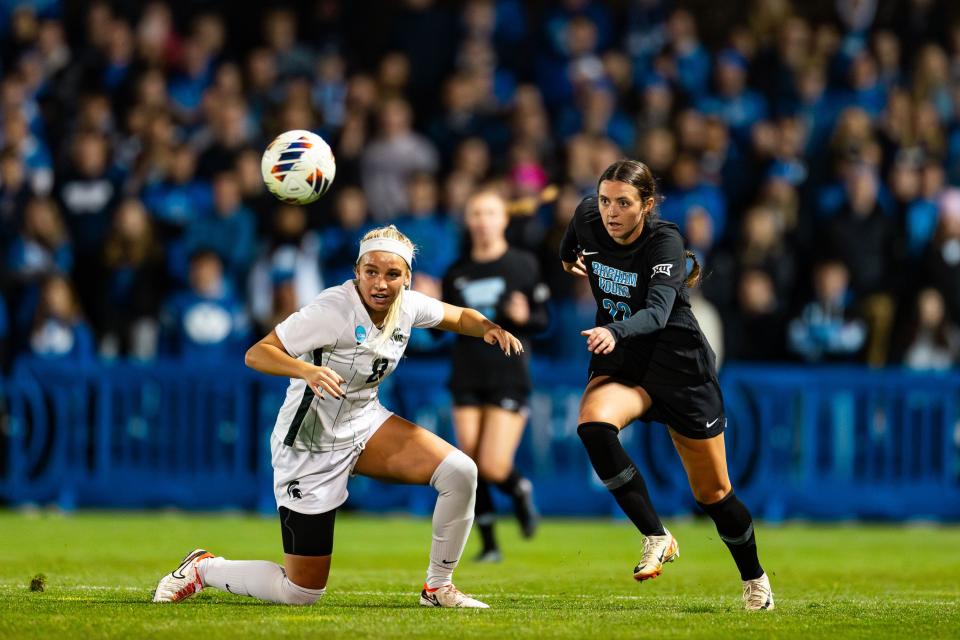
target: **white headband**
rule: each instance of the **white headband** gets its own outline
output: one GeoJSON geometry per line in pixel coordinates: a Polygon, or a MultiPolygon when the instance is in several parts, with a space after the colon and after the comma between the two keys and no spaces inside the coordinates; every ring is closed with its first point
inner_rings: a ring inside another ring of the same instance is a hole
{"type": "Polygon", "coordinates": [[[413,249],[408,245],[398,240],[387,238],[373,238],[361,242],[358,257],[358,262],[363,255],[372,251],[386,251],[400,256],[412,271],[413,249]]]}

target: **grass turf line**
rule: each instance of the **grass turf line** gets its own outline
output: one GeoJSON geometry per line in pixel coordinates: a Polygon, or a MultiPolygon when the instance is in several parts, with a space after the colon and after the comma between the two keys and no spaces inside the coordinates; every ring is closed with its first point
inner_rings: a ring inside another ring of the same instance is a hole
{"type": "Polygon", "coordinates": [[[282,559],[279,526],[274,519],[245,516],[134,513],[21,514],[0,511],[0,637],[132,638],[187,634],[205,639],[277,637],[424,637],[489,638],[658,637],[876,637],[881,636],[958,637],[960,629],[960,527],[817,526],[813,525],[757,526],[762,562],[772,578],[778,606],[774,612],[746,613],[740,609],[740,583],[732,561],[709,521],[668,522],[681,544],[682,556],[657,579],[640,585],[631,580],[632,568],[639,556],[639,537],[628,522],[547,520],[534,541],[520,541],[515,524],[505,519],[499,527],[506,560],[501,565],[478,565],[469,561],[478,543],[472,539],[455,579],[458,586],[491,604],[489,611],[425,610],[416,605],[424,575],[430,538],[429,521],[402,517],[338,517],[333,567],[326,597],[312,608],[283,607],[211,590],[181,605],[153,605],[149,599],[157,580],[197,545],[234,559],[282,559]],[[44,592],[31,592],[28,585],[38,573],[47,578],[44,592]]]}

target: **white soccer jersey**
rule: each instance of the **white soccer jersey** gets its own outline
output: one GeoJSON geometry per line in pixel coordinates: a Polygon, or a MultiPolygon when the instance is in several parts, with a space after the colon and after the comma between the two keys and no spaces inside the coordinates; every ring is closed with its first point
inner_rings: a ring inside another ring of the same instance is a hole
{"type": "Polygon", "coordinates": [[[388,415],[377,400],[379,383],[395,369],[406,348],[412,327],[434,327],[443,320],[443,303],[412,290],[403,291],[400,319],[392,338],[374,347],[372,343],[382,333],[372,322],[352,280],[323,291],[310,303],[277,325],[276,332],[287,352],[294,357],[333,369],[344,379],[345,398],[337,399],[325,393],[322,399],[316,396],[302,379],[292,378],[273,432],[285,445],[308,451],[329,451],[352,447],[365,442],[368,432],[388,415]]]}

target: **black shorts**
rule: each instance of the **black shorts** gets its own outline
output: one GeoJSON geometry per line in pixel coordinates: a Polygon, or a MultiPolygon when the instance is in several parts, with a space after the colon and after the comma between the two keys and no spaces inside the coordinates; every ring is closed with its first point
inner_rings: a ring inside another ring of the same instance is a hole
{"type": "Polygon", "coordinates": [[[292,555],[309,556],[328,556],[332,554],[333,546],[333,538],[336,509],[318,514],[303,514],[281,506],[279,512],[284,553],[292,555]]]}
{"type": "Polygon", "coordinates": [[[489,405],[498,407],[505,410],[524,414],[528,409],[530,392],[526,389],[505,386],[503,387],[461,389],[457,388],[451,389],[454,406],[478,406],[489,405]]]}
{"type": "Polygon", "coordinates": [[[716,373],[715,355],[707,343],[698,337],[686,345],[660,346],[643,353],[615,349],[613,353],[605,356],[595,356],[591,359],[590,378],[599,375],[608,375],[631,386],[641,386],[650,396],[654,404],[639,418],[644,421],[656,421],[667,425],[681,435],[695,439],[706,439],[714,437],[724,431],[726,424],[723,399],[716,373]]]}

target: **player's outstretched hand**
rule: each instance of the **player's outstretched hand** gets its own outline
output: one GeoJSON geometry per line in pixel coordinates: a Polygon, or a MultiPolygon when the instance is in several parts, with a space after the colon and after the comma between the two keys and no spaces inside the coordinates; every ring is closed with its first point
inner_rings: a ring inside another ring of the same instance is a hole
{"type": "Polygon", "coordinates": [[[505,354],[509,356],[523,352],[523,347],[520,341],[510,333],[498,326],[494,326],[486,330],[483,336],[485,342],[492,345],[498,345],[505,354]]]}
{"type": "Polygon", "coordinates": [[[576,276],[585,277],[588,275],[587,270],[583,261],[582,257],[578,255],[577,260],[574,262],[561,261],[565,271],[576,276]]]}
{"type": "Polygon", "coordinates": [[[331,397],[339,399],[345,396],[345,391],[341,385],[345,383],[345,380],[333,370],[324,366],[315,366],[308,375],[303,378],[309,386],[318,397],[323,398],[323,391],[329,393],[331,397]]]}
{"type": "Polygon", "coordinates": [[[615,349],[616,340],[611,332],[602,326],[590,329],[581,331],[581,335],[587,337],[587,348],[592,353],[601,354],[609,354],[615,349]]]}

